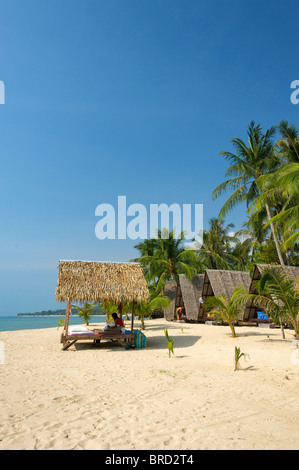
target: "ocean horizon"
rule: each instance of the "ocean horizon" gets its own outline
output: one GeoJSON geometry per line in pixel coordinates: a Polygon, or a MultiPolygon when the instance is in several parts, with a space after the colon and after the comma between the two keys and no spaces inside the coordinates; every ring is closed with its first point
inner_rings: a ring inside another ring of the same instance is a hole
{"type": "MultiPolygon", "coordinates": [[[[42,316],[29,316],[0,316],[0,332],[9,331],[28,330],[37,329],[54,328],[54,327],[58,328],[59,319],[63,319],[66,317],[64,315],[42,316]]],[[[105,315],[95,315],[90,318],[89,322],[91,327],[95,323],[105,323],[105,315]]],[[[69,324],[72,325],[84,324],[84,320],[76,315],[70,316],[69,324]]]]}

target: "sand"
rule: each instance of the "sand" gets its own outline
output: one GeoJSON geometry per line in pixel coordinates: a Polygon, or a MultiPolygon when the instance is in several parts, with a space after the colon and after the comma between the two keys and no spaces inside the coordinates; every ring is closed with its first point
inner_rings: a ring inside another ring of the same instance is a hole
{"type": "Polygon", "coordinates": [[[292,356],[290,346],[294,338],[292,330],[286,330],[286,340],[282,339],[280,330],[254,327],[236,327],[237,338],[232,339],[229,327],[200,324],[182,324],[158,319],[146,321],[147,349],[125,350],[117,344],[105,342],[95,346],[90,342],[78,343],[65,352],[61,350],[60,338],[61,330],[51,329],[9,332],[0,332],[0,340],[4,343],[5,353],[4,364],[0,364],[0,449],[49,450],[158,450],[277,449],[299,449],[299,355],[292,356]],[[234,346],[250,356],[240,361],[241,370],[234,371],[234,346]],[[163,330],[166,326],[171,337],[175,336],[173,357],[169,358],[166,339],[163,330]]]}

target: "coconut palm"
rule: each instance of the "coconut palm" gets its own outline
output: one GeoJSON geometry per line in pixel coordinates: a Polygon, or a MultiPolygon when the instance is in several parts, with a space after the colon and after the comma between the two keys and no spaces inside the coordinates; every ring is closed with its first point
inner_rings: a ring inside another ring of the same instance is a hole
{"type": "Polygon", "coordinates": [[[157,289],[153,286],[149,286],[150,296],[148,301],[143,301],[135,303],[135,311],[138,315],[141,320],[141,328],[144,329],[145,325],[144,321],[145,317],[151,317],[153,310],[168,308],[171,302],[169,298],[165,296],[160,292],[157,292],[157,289]]]}
{"type": "Polygon", "coordinates": [[[284,120],[279,123],[278,128],[281,138],[277,141],[277,145],[279,150],[279,154],[283,161],[287,163],[299,163],[299,130],[294,124],[290,124],[284,120]]]}
{"type": "Polygon", "coordinates": [[[176,240],[174,230],[170,232],[164,228],[162,231],[158,229],[157,238],[151,240],[153,249],[152,254],[141,255],[141,256],[130,261],[140,262],[142,266],[145,266],[150,279],[155,279],[159,291],[163,289],[163,287],[168,280],[173,279],[178,285],[179,281],[179,274],[185,274],[190,281],[197,270],[197,258],[195,250],[191,249],[185,249],[184,246],[185,236],[183,231],[176,240]]]}
{"type": "Polygon", "coordinates": [[[111,319],[112,312],[113,313],[118,311],[118,304],[113,301],[103,301],[102,300],[101,305],[106,314],[106,322],[109,322],[111,319]]]}
{"type": "Polygon", "coordinates": [[[269,228],[264,227],[267,218],[265,212],[260,211],[248,218],[247,222],[243,222],[242,228],[235,232],[235,237],[240,240],[242,245],[242,249],[247,253],[248,257],[253,256],[258,248],[265,240],[268,236],[269,228]]]}
{"type": "Polygon", "coordinates": [[[94,310],[96,306],[95,304],[91,304],[85,301],[81,307],[74,304],[72,307],[76,308],[78,316],[83,318],[87,326],[89,325],[89,321],[90,317],[94,314],[94,310]]]}
{"type": "Polygon", "coordinates": [[[203,234],[203,243],[198,251],[199,261],[206,269],[233,269],[233,266],[238,264],[238,260],[232,253],[232,244],[238,242],[237,238],[229,233],[233,228],[234,224],[229,224],[225,226],[221,217],[217,218],[211,218],[209,222],[210,227],[209,230],[205,230],[203,234]]]}
{"type": "Polygon", "coordinates": [[[149,283],[153,281],[151,272],[150,271],[148,263],[146,261],[148,258],[154,255],[155,247],[155,240],[153,239],[145,239],[145,240],[141,242],[134,246],[134,248],[138,250],[140,254],[140,256],[138,260],[143,268],[144,275],[146,279],[149,283]]]}
{"type": "Polygon", "coordinates": [[[264,269],[260,280],[256,283],[258,291],[258,294],[246,294],[243,296],[244,300],[251,301],[257,306],[265,310],[274,320],[278,320],[282,323],[286,321],[291,323],[294,329],[296,339],[299,339],[299,278],[296,283],[289,279],[279,267],[269,267],[264,269]]]}
{"type": "MultiPolygon", "coordinates": [[[[274,172],[280,166],[281,162],[275,151],[276,149],[273,139],[276,131],[275,127],[271,127],[264,134],[260,125],[256,125],[252,120],[248,128],[248,146],[240,138],[232,138],[232,143],[236,153],[224,151],[220,152],[231,165],[226,172],[226,176],[234,176],[220,184],[213,192],[213,198],[215,199],[229,190],[233,190],[233,192],[224,204],[220,212],[220,216],[223,217],[239,203],[246,203],[247,207],[263,192],[263,188],[258,185],[259,179],[264,175],[274,172]]],[[[280,248],[278,237],[273,222],[269,222],[276,248],[281,264],[285,264],[280,248]]],[[[263,201],[267,214],[268,220],[273,219],[268,199],[264,197],[263,201]]]]}
{"type": "MultiPolygon", "coordinates": [[[[284,235],[284,243],[283,245],[285,248],[292,247],[299,241],[299,163],[290,163],[285,165],[270,176],[266,176],[261,180],[261,184],[265,184],[271,180],[271,187],[268,191],[269,197],[276,198],[280,197],[284,199],[285,203],[280,212],[274,216],[267,224],[272,223],[278,224],[283,227],[284,235]]],[[[259,201],[258,199],[255,207],[258,207],[259,201]]]]}
{"type": "Polygon", "coordinates": [[[221,319],[222,321],[226,321],[231,329],[232,337],[236,337],[235,327],[235,323],[243,310],[245,301],[243,297],[246,292],[245,288],[242,286],[236,286],[233,292],[232,297],[230,297],[224,294],[220,294],[214,297],[209,297],[204,301],[203,306],[205,310],[209,310],[209,314],[216,317],[216,319],[221,319]]]}

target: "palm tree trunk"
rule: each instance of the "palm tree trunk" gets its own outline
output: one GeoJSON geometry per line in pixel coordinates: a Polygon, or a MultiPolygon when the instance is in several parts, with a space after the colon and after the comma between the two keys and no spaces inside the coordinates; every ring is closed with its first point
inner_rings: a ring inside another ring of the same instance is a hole
{"type": "MultiPolygon", "coordinates": [[[[275,228],[273,222],[270,222],[270,225],[272,233],[276,248],[280,263],[282,266],[286,266],[285,265],[282,254],[280,248],[278,240],[275,232],[275,228]]],[[[270,221],[272,217],[271,216],[270,208],[268,203],[265,199],[265,205],[267,213],[268,219],[270,221]]]]}
{"type": "MultiPolygon", "coordinates": [[[[283,236],[283,231],[280,225],[277,225],[277,229],[280,235],[282,242],[285,242],[285,240],[283,236]]],[[[287,249],[285,252],[286,263],[288,267],[289,265],[290,267],[290,257],[287,249]]],[[[276,216],[277,215],[280,213],[277,207],[275,207],[276,216]]]]}
{"type": "Polygon", "coordinates": [[[232,332],[232,337],[235,338],[236,336],[234,324],[233,320],[231,323],[230,321],[228,322],[232,332]]]}

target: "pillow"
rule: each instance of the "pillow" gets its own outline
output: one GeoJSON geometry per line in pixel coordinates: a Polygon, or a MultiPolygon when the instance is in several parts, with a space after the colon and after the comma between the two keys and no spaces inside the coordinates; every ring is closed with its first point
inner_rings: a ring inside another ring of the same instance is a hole
{"type": "Polygon", "coordinates": [[[69,327],[69,334],[82,333],[89,333],[90,331],[89,329],[83,326],[79,326],[80,325],[76,326],[73,326],[69,327]]]}

